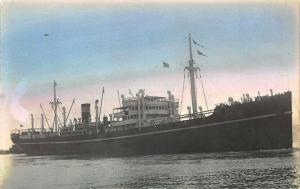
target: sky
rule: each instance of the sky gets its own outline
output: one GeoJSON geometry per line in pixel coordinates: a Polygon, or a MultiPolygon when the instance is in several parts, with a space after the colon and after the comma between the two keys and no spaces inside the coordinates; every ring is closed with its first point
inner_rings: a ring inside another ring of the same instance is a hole
{"type": "MultiPolygon", "coordinates": [[[[71,117],[80,117],[80,103],[91,103],[93,108],[95,99],[100,99],[102,87],[105,87],[103,114],[108,115],[118,104],[117,90],[129,97],[128,88],[135,93],[140,89],[145,89],[148,95],[167,96],[167,90],[171,91],[180,100],[185,80],[182,112],[186,112],[186,106],[190,105],[188,77],[184,78],[184,68],[188,61],[188,34],[191,33],[193,39],[205,47],[203,48],[194,46],[194,58],[201,71],[209,108],[213,108],[216,104],[227,101],[229,95],[238,101],[244,92],[256,97],[258,91],[266,95],[271,87],[275,93],[291,90],[294,95],[294,112],[298,111],[298,65],[298,14],[296,4],[286,1],[278,1],[271,3],[252,2],[242,3],[210,3],[206,2],[174,3],[145,2],[141,3],[103,3],[99,2],[81,3],[23,3],[12,1],[3,4],[1,10],[1,81],[0,92],[1,102],[0,148],[8,148],[11,144],[8,134],[22,123],[26,129],[30,127],[30,113],[34,114],[36,125],[40,122],[40,104],[42,104],[51,123],[53,116],[49,103],[53,94],[53,80],[58,83],[57,94],[68,110],[74,97],[76,102],[71,112],[71,117]],[[162,68],[162,60],[170,63],[170,68],[162,68]],[[198,48],[208,56],[199,56],[195,53],[198,48]]],[[[199,77],[196,82],[198,89],[198,104],[204,106],[204,99],[200,89],[199,77]]]]}

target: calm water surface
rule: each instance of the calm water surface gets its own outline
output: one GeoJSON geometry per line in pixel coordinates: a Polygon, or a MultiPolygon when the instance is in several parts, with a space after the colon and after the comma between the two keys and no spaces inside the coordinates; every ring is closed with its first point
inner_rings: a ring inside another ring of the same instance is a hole
{"type": "Polygon", "coordinates": [[[0,155],[0,188],[40,189],[55,188],[71,189],[84,188],[176,188],[298,188],[300,185],[300,151],[296,150],[285,150],[281,151],[244,152],[234,153],[187,154],[175,155],[163,155],[136,157],[118,158],[106,158],[94,156],[36,156],[32,157],[23,155],[0,155]]]}

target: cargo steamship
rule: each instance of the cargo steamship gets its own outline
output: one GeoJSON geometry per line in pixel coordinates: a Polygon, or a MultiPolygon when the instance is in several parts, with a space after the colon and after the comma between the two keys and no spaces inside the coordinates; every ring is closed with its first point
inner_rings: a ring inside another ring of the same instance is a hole
{"type": "Polygon", "coordinates": [[[192,107],[188,107],[188,114],[180,115],[179,110],[179,102],[169,90],[166,97],[145,95],[145,90],[139,90],[137,94],[129,97],[121,96],[120,107],[114,108],[112,113],[100,119],[104,89],[103,87],[101,102],[95,100],[95,117],[93,122],[91,116],[91,104],[81,104],[81,118],[71,120],[67,123],[73,104],[68,112],[62,107],[63,117],[61,122],[57,113],[60,103],[56,96],[56,84],[54,80],[54,97],[51,103],[54,113],[54,127],[50,127],[43,109],[42,119],[40,128],[35,128],[32,114],[32,128],[16,130],[11,133],[11,139],[18,149],[29,155],[53,155],[76,154],[99,154],[105,156],[128,156],[158,154],[193,153],[202,152],[216,152],[285,149],[292,148],[292,107],[290,91],[278,94],[273,94],[262,96],[251,98],[248,94],[243,96],[239,102],[230,97],[227,103],[221,103],[211,110],[204,110],[197,106],[197,100],[195,82],[196,74],[199,70],[193,58],[192,40],[189,34],[189,63],[185,69],[189,73],[192,107]],[[49,129],[44,128],[45,119],[49,129]]]}

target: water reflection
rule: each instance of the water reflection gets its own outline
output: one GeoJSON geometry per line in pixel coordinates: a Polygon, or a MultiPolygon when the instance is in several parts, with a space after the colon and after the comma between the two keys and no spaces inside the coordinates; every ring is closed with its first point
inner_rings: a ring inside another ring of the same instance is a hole
{"type": "Polygon", "coordinates": [[[0,155],[0,188],[2,188],[3,187],[6,180],[9,175],[10,177],[12,162],[11,155],[0,155]]]}
{"type": "Polygon", "coordinates": [[[119,158],[105,158],[97,156],[10,156],[0,159],[1,163],[0,178],[6,178],[2,176],[4,172],[7,179],[0,180],[8,188],[43,188],[152,188],[255,188],[298,188],[300,177],[300,151],[294,150],[283,150],[281,151],[247,152],[231,153],[191,154],[133,157],[119,158]],[[10,175],[8,179],[6,175],[10,175]]]}
{"type": "Polygon", "coordinates": [[[298,149],[299,150],[294,150],[292,162],[291,160],[291,167],[293,167],[294,173],[293,178],[294,176],[294,185],[300,187],[300,150],[298,149]]]}
{"type": "Polygon", "coordinates": [[[248,187],[253,188],[297,188],[297,185],[293,182],[296,175],[293,164],[289,164],[289,159],[293,157],[293,151],[281,151],[275,152],[270,152],[233,153],[227,154],[197,154],[185,156],[173,156],[155,157],[148,161],[139,161],[139,165],[142,165],[142,162],[153,166],[159,164],[161,168],[158,174],[158,171],[140,176],[132,177],[133,179],[118,186],[118,187],[133,188],[149,187],[160,188],[176,188],[174,187],[183,188],[212,188],[244,188],[248,187]]]}

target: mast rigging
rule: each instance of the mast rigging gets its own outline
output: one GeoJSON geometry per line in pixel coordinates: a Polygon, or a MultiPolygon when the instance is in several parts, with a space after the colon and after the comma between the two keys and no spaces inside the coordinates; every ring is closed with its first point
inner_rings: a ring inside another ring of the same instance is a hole
{"type": "Polygon", "coordinates": [[[58,132],[58,119],[59,119],[57,115],[57,108],[59,104],[61,104],[61,102],[59,102],[59,101],[56,96],[56,88],[57,84],[54,79],[54,93],[53,102],[51,102],[49,103],[53,106],[51,106],[54,111],[54,124],[55,132],[58,132]]]}
{"type": "Polygon", "coordinates": [[[51,127],[46,116],[42,106],[40,103],[40,106],[42,110],[42,112],[45,118],[47,124],[50,129],[51,129],[51,127]]]}
{"type": "Polygon", "coordinates": [[[199,69],[199,73],[200,81],[203,93],[206,106],[207,111],[208,109],[208,105],[206,95],[204,88],[204,86],[201,75],[200,71],[199,69]]]}

